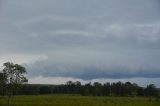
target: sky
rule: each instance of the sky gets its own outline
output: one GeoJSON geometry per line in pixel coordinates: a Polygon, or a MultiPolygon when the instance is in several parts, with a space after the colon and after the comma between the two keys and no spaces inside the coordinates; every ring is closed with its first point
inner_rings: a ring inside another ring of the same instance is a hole
{"type": "Polygon", "coordinates": [[[160,7],[160,0],[0,0],[0,65],[2,66],[4,62],[8,61],[20,64],[26,67],[28,75],[29,83],[52,84],[59,84],[64,83],[69,80],[73,81],[78,80],[84,83],[97,81],[102,82],[111,81],[109,82],[118,81],[129,81],[137,83],[143,86],[153,83],[160,87],[160,13],[159,15],[160,7]]]}

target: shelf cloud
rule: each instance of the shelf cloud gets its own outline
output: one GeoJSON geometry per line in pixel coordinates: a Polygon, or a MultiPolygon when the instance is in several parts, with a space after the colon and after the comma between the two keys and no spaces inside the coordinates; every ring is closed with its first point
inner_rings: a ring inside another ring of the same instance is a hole
{"type": "Polygon", "coordinates": [[[40,76],[47,77],[71,77],[86,80],[90,80],[100,78],[120,79],[140,77],[141,78],[160,78],[160,13],[159,15],[160,7],[160,2],[157,0],[123,0],[119,1],[115,0],[89,0],[85,1],[79,0],[40,0],[36,1],[22,0],[1,0],[0,15],[0,63],[11,61],[25,65],[28,71],[29,78],[32,78],[40,76]]]}

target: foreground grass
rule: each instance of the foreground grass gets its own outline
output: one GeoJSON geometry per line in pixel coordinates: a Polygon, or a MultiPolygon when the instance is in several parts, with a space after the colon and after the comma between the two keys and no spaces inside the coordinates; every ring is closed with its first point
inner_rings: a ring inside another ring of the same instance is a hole
{"type": "MultiPolygon", "coordinates": [[[[160,106],[160,101],[157,101],[153,99],[151,100],[147,98],[143,98],[135,97],[137,98],[125,97],[98,97],[84,96],[62,95],[41,95],[37,96],[14,96],[12,99],[12,105],[10,106],[160,106]]],[[[0,106],[7,106],[7,98],[5,97],[0,97],[0,106]]]]}

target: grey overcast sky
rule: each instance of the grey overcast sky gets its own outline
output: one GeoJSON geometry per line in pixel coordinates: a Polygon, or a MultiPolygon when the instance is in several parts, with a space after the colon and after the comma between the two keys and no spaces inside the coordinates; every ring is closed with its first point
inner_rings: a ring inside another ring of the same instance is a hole
{"type": "Polygon", "coordinates": [[[154,83],[158,86],[160,86],[160,16],[160,0],[0,0],[0,61],[1,67],[4,62],[9,61],[21,64],[27,68],[29,80],[29,83],[63,83],[67,80],[79,80],[84,82],[89,81],[116,81],[118,80],[125,81],[129,80],[144,85],[150,83],[154,83]]]}

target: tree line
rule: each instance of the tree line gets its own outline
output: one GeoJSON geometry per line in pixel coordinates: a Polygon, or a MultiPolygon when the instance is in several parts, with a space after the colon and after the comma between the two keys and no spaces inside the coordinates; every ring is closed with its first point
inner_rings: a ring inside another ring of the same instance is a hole
{"type": "Polygon", "coordinates": [[[130,96],[140,96],[153,97],[151,96],[158,97],[159,95],[159,89],[156,88],[154,84],[151,84],[145,87],[141,87],[137,84],[135,83],[127,82],[123,83],[119,81],[120,82],[115,82],[113,83],[107,82],[103,84],[98,82],[82,84],[78,81],[74,82],[70,81],[66,82],[66,84],[58,85],[46,85],[30,84],[26,84],[27,80],[28,81],[26,77],[25,78],[26,71],[25,67],[24,67],[20,65],[11,63],[12,62],[8,62],[3,64],[3,69],[0,73],[0,95],[7,95],[8,97],[8,101],[10,101],[10,97],[13,95],[29,95],[48,94],[61,94],[59,93],[66,94],[79,94],[85,96],[130,96]]]}
{"type": "MultiPolygon", "coordinates": [[[[65,84],[59,85],[47,85],[41,84],[43,85],[37,84],[26,84],[18,91],[14,91],[13,94],[16,95],[32,95],[49,94],[79,94],[85,96],[130,96],[132,97],[137,96],[154,97],[158,97],[159,95],[159,89],[154,86],[156,85],[152,84],[151,84],[145,87],[141,87],[134,83],[128,82],[124,83],[120,82],[116,82],[112,83],[107,82],[103,84],[99,83],[100,82],[89,83],[82,85],[81,82],[77,81],[75,82],[69,81],[65,84]]],[[[5,94],[2,89],[0,89],[0,93],[1,95],[5,95],[5,94]]]]}

